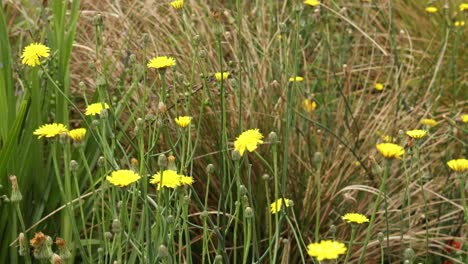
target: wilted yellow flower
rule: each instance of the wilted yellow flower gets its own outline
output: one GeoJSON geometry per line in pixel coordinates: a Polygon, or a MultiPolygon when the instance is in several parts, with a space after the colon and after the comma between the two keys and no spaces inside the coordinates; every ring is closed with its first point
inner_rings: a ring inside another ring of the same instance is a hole
{"type": "Polygon", "coordinates": [[[349,223],[355,223],[360,224],[364,223],[369,222],[369,219],[365,216],[361,214],[357,213],[348,213],[343,216],[342,217],[343,220],[348,222],[349,223]]]}
{"type": "Polygon", "coordinates": [[[434,119],[423,118],[423,120],[422,118],[420,122],[422,125],[426,125],[432,127],[433,127],[437,125],[437,121],[434,119]]]}
{"type": "MultiPolygon", "coordinates": [[[[103,107],[102,103],[94,103],[92,104],[87,106],[86,110],[85,115],[95,115],[100,114],[103,109],[103,107]]],[[[104,103],[105,110],[110,108],[108,104],[106,103],[104,103]]]]}
{"type": "Polygon", "coordinates": [[[305,0],[304,3],[304,4],[312,6],[316,6],[320,4],[320,1],[316,0],[305,0]]]}
{"type": "Polygon", "coordinates": [[[41,64],[40,57],[47,58],[50,56],[50,48],[42,44],[38,43],[33,43],[24,48],[21,58],[22,65],[23,64],[28,65],[32,67],[34,67],[41,64]]]}
{"type": "Polygon", "coordinates": [[[454,159],[449,161],[448,160],[447,164],[450,168],[451,169],[456,172],[463,172],[467,170],[468,170],[468,160],[466,159],[454,159]]]}
{"type": "Polygon", "coordinates": [[[176,61],[173,57],[161,56],[160,57],[156,57],[151,59],[149,63],[147,64],[148,68],[164,69],[165,68],[172,67],[176,65],[176,61]]]}
{"type": "Polygon", "coordinates": [[[464,123],[468,123],[468,114],[465,114],[461,115],[461,121],[464,123]]]}
{"type": "Polygon", "coordinates": [[[86,129],[84,128],[77,128],[79,129],[74,129],[69,131],[68,133],[69,137],[73,139],[73,141],[78,142],[82,142],[86,134],[86,129]]]}
{"type": "Polygon", "coordinates": [[[229,78],[230,73],[228,72],[217,72],[216,74],[215,72],[215,76],[214,74],[216,80],[219,81],[225,80],[229,78]]]}
{"type": "Polygon", "coordinates": [[[327,260],[334,260],[340,257],[338,256],[344,254],[345,254],[347,249],[344,243],[339,242],[330,240],[324,240],[326,241],[322,241],[319,243],[312,243],[307,246],[307,251],[310,256],[317,258],[318,261],[327,260]]]}
{"type": "Polygon", "coordinates": [[[461,20],[463,21],[455,21],[454,24],[455,27],[460,27],[465,26],[465,21],[461,20]]]}
{"type": "Polygon", "coordinates": [[[176,9],[182,9],[184,4],[184,1],[182,0],[177,0],[173,1],[170,3],[172,7],[174,7],[176,9]]]}
{"type": "Polygon", "coordinates": [[[297,77],[291,77],[289,78],[289,82],[301,82],[305,79],[304,78],[300,76],[295,76],[297,77]]]}
{"type": "Polygon", "coordinates": [[[390,143],[381,143],[376,145],[377,150],[386,158],[390,159],[393,158],[401,158],[401,157],[405,152],[404,148],[396,144],[390,143]]]}
{"type": "Polygon", "coordinates": [[[115,186],[120,187],[124,187],[129,185],[137,181],[142,177],[133,171],[129,170],[118,170],[113,172],[112,172],[111,176],[107,176],[106,179],[108,181],[115,186]]]}
{"type": "Polygon", "coordinates": [[[176,118],[175,119],[175,123],[176,121],[177,125],[183,128],[187,127],[190,124],[192,117],[188,116],[180,116],[176,118]]]}
{"type": "Polygon", "coordinates": [[[303,102],[303,106],[306,112],[310,113],[314,111],[316,109],[317,105],[315,101],[313,100],[308,99],[304,99],[303,102]]]}
{"type": "Polygon", "coordinates": [[[429,6],[425,8],[425,11],[429,13],[434,13],[438,11],[439,10],[435,7],[433,6],[429,6]]]}
{"type": "Polygon", "coordinates": [[[179,186],[186,185],[190,185],[194,182],[193,177],[189,176],[179,175],[176,171],[172,170],[165,170],[161,173],[159,172],[153,176],[152,180],[150,182],[153,184],[157,185],[158,190],[162,187],[172,188],[173,189],[179,186]],[[161,180],[162,177],[162,182],[161,180]]]}
{"type": "Polygon", "coordinates": [[[374,90],[381,91],[384,89],[384,85],[381,83],[375,83],[374,87],[376,89],[374,90]]]}
{"type": "Polygon", "coordinates": [[[236,141],[234,142],[234,146],[235,150],[239,151],[239,155],[243,155],[246,149],[250,152],[254,151],[257,147],[257,145],[263,143],[262,138],[263,140],[263,135],[260,133],[258,129],[251,129],[241,133],[241,135],[237,137],[236,141]]]}
{"type": "Polygon", "coordinates": [[[462,11],[468,10],[468,3],[461,3],[459,6],[459,10],[462,11]]]}
{"type": "MultiPolygon", "coordinates": [[[[281,198],[280,198],[276,200],[278,201],[273,202],[270,206],[270,209],[272,214],[275,214],[283,209],[283,199],[281,198]]],[[[284,198],[284,204],[285,207],[289,207],[291,204],[291,200],[284,198]]]]}
{"type": "Polygon", "coordinates": [[[425,130],[408,130],[410,131],[406,131],[406,134],[410,137],[414,139],[420,139],[426,136],[427,135],[427,131],[425,130]]]}
{"type": "Polygon", "coordinates": [[[387,135],[378,130],[377,129],[376,133],[379,137],[380,135],[380,138],[386,142],[394,142],[395,140],[395,138],[389,135],[387,135]]]}
{"type": "Polygon", "coordinates": [[[40,126],[40,127],[33,132],[33,135],[37,135],[39,139],[40,138],[44,137],[48,138],[51,138],[61,134],[62,133],[67,133],[68,131],[67,127],[63,124],[59,123],[51,123],[53,124],[48,124],[40,126]]]}

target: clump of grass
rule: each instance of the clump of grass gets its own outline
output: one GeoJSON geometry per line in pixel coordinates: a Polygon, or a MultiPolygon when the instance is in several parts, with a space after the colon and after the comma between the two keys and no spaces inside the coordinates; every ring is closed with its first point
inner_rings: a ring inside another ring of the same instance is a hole
{"type": "Polygon", "coordinates": [[[461,264],[467,261],[465,230],[468,219],[465,192],[467,143],[466,108],[463,50],[464,29],[451,22],[466,16],[453,1],[428,14],[422,1],[408,3],[346,2],[228,2],[180,1],[155,3],[140,1],[51,1],[40,6],[4,4],[0,18],[0,111],[7,113],[0,123],[0,175],[15,174],[10,183],[2,180],[2,239],[0,259],[4,262],[76,261],[90,263],[126,262],[131,263],[265,263],[314,263],[336,259],[349,263],[419,262],[440,263],[446,260],[461,264]],[[29,43],[40,43],[51,50],[37,64],[20,64],[21,53],[29,43]],[[351,211],[369,220],[349,226],[340,219],[351,211]],[[61,237],[54,246],[50,234],[61,237]],[[420,26],[433,29],[421,32],[420,26]]]}

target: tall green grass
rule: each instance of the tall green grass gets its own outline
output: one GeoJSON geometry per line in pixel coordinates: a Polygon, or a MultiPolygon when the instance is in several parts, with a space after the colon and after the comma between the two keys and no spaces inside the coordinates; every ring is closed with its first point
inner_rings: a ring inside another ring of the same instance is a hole
{"type": "MultiPolygon", "coordinates": [[[[457,10],[459,2],[449,1],[447,10],[436,2],[439,12],[427,15],[424,2],[362,2],[328,1],[317,7],[304,6],[302,2],[252,1],[213,2],[186,1],[183,10],[174,10],[169,3],[52,0],[45,6],[4,4],[0,19],[0,112],[0,167],[2,200],[0,262],[12,263],[40,261],[18,255],[18,234],[23,231],[28,242],[39,230],[54,238],[63,237],[71,250],[71,263],[320,263],[308,255],[307,244],[324,240],[338,240],[351,248],[336,263],[382,263],[386,262],[440,263],[448,259],[456,263],[466,262],[464,174],[452,173],[446,165],[448,160],[467,156],[467,126],[459,118],[467,110],[465,59],[461,44],[466,37],[466,28],[454,27],[453,20],[465,19],[466,14],[457,10]],[[31,134],[38,126],[58,121],[70,127],[85,127],[88,131],[83,145],[75,144],[64,135],[51,139],[39,139],[31,134]],[[40,67],[32,68],[19,64],[21,51],[30,42],[42,42],[51,48],[51,55],[40,67]],[[195,177],[192,186],[159,189],[149,181],[157,174],[167,175],[167,169],[195,177]],[[241,155],[232,144],[242,132],[256,127],[262,133],[264,142],[254,151],[241,155]],[[401,160],[386,161],[375,149],[375,144],[389,140],[405,147],[406,153],[401,160]],[[105,178],[120,169],[129,169],[142,176],[139,181],[125,188],[113,186],[105,178]],[[148,69],[149,58],[164,55],[176,57],[177,66],[163,70],[148,69]],[[23,199],[19,204],[11,203],[8,175],[17,175],[23,199]],[[357,212],[370,217],[370,223],[357,226],[346,224],[340,217],[349,212],[357,212]],[[418,141],[407,138],[405,130],[426,128],[430,136],[418,141]],[[85,108],[92,103],[111,106],[95,116],[84,116],[85,108]],[[270,204],[279,200],[285,203],[291,199],[290,206],[272,215],[270,204]],[[185,115],[193,117],[189,127],[178,127],[173,118],[185,115]],[[425,127],[418,123],[422,117],[433,117],[440,123],[435,127],[425,127]],[[302,105],[305,99],[315,101],[318,107],[310,112],[302,105]],[[221,81],[214,78],[216,72],[230,72],[230,78],[221,81]],[[11,24],[30,29],[29,34],[19,34],[11,24]],[[383,83],[384,91],[374,90],[375,83],[383,83]],[[295,76],[305,77],[303,82],[288,81],[295,76]],[[457,249],[451,241],[465,242],[457,249]]],[[[59,253],[57,245],[52,245],[53,252],[59,253]]]]}

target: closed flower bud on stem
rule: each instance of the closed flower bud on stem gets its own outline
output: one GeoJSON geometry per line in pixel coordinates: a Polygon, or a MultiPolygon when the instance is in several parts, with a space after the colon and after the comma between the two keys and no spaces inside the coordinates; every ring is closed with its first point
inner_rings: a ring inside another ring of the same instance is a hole
{"type": "Polygon", "coordinates": [[[169,254],[167,247],[164,245],[160,245],[158,249],[158,253],[160,257],[164,258],[168,256],[169,254]]]}
{"type": "Polygon", "coordinates": [[[413,249],[411,248],[406,248],[404,251],[403,255],[405,260],[409,260],[411,262],[415,256],[415,253],[413,249]]]}
{"type": "Polygon", "coordinates": [[[113,236],[111,232],[105,232],[104,234],[104,238],[108,240],[110,240],[114,237],[113,236]]]}
{"type": "Polygon", "coordinates": [[[263,180],[266,181],[270,180],[270,176],[267,174],[263,174],[262,177],[263,180]]]}
{"type": "Polygon", "coordinates": [[[316,166],[320,166],[323,159],[323,154],[320,152],[315,152],[313,158],[313,162],[314,162],[316,166]]]}
{"type": "Polygon", "coordinates": [[[98,158],[98,162],[97,163],[98,167],[103,167],[105,163],[105,158],[102,156],[101,156],[98,158]]]}
{"type": "Polygon", "coordinates": [[[254,214],[253,209],[250,207],[246,207],[245,212],[245,217],[248,218],[253,218],[254,214]]]}
{"type": "Polygon", "coordinates": [[[52,260],[52,264],[64,264],[64,262],[62,258],[58,255],[57,254],[53,254],[52,260]]]}
{"type": "Polygon", "coordinates": [[[115,234],[117,234],[121,232],[121,224],[119,220],[118,219],[114,219],[112,223],[112,232],[115,234]]]}
{"type": "Polygon", "coordinates": [[[166,154],[160,154],[158,157],[158,166],[162,169],[163,169],[167,166],[168,162],[168,160],[166,156],[164,155],[166,154]]]}
{"type": "Polygon", "coordinates": [[[241,196],[242,195],[246,195],[247,194],[247,190],[245,186],[244,185],[240,185],[239,188],[241,196]]]}
{"type": "Polygon", "coordinates": [[[17,179],[15,175],[12,175],[9,177],[12,185],[12,190],[11,194],[10,201],[14,203],[19,202],[22,200],[22,195],[19,188],[17,181],[17,179]]]}
{"type": "Polygon", "coordinates": [[[268,137],[268,141],[273,144],[279,143],[278,142],[278,137],[276,133],[272,131],[272,132],[269,133],[268,137]]]}
{"type": "Polygon", "coordinates": [[[233,162],[234,161],[239,161],[241,158],[240,152],[237,150],[233,150],[231,154],[233,162]]]}
{"type": "Polygon", "coordinates": [[[168,158],[168,162],[167,169],[170,170],[177,171],[177,167],[175,162],[175,158],[171,153],[168,158]]]}
{"type": "Polygon", "coordinates": [[[132,158],[131,161],[131,165],[134,170],[136,170],[138,167],[139,163],[138,159],[134,158],[132,158]]]}
{"type": "Polygon", "coordinates": [[[211,175],[215,173],[215,168],[213,164],[208,164],[206,168],[207,173],[211,175]]]}
{"type": "Polygon", "coordinates": [[[26,239],[24,233],[20,233],[18,238],[19,244],[19,254],[20,256],[24,256],[28,253],[27,250],[27,244],[26,239]]]}
{"type": "Polygon", "coordinates": [[[70,170],[73,172],[77,172],[79,167],[79,165],[77,161],[75,160],[71,160],[69,166],[70,164],[70,170]]]}
{"type": "Polygon", "coordinates": [[[380,243],[382,244],[384,242],[385,236],[382,232],[380,232],[377,234],[377,238],[379,242],[380,243]]]}
{"type": "Polygon", "coordinates": [[[220,255],[216,255],[215,260],[214,258],[214,263],[217,264],[222,264],[223,262],[223,257],[220,255]]]}

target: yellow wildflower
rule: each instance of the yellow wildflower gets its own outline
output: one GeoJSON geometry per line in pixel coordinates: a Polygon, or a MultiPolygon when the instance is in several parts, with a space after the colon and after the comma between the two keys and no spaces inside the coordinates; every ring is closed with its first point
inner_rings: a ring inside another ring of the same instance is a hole
{"type": "MultiPolygon", "coordinates": [[[[272,214],[276,214],[278,212],[282,210],[283,206],[283,198],[278,198],[276,202],[274,202],[270,205],[270,209],[272,214]]],[[[291,204],[291,200],[284,198],[284,205],[285,207],[289,207],[291,204]]]]}
{"type": "Polygon", "coordinates": [[[305,0],[304,3],[305,4],[307,5],[314,6],[314,7],[320,4],[320,1],[316,0],[305,0]]]}
{"type": "Polygon", "coordinates": [[[425,11],[429,13],[434,13],[438,11],[439,10],[435,7],[433,6],[429,6],[425,8],[425,11]]]}
{"type": "Polygon", "coordinates": [[[468,160],[463,158],[464,159],[454,159],[447,162],[447,164],[449,167],[451,169],[456,172],[463,172],[467,170],[468,170],[468,160]]]}
{"type": "Polygon", "coordinates": [[[235,150],[239,151],[239,155],[243,155],[246,149],[250,152],[254,151],[257,147],[257,145],[263,143],[262,138],[263,140],[263,135],[260,133],[258,129],[251,129],[244,132],[239,136],[237,138],[234,143],[234,146],[235,150]]]}
{"type": "Polygon", "coordinates": [[[381,91],[384,89],[384,85],[381,83],[375,83],[374,87],[376,89],[374,90],[381,91]]]}
{"type": "Polygon", "coordinates": [[[410,137],[414,139],[420,139],[426,136],[427,135],[427,131],[425,130],[408,130],[410,131],[406,131],[406,134],[410,137]]]}
{"type": "Polygon", "coordinates": [[[214,74],[215,78],[218,82],[228,79],[230,74],[229,72],[218,72],[214,74]]]}
{"type": "Polygon", "coordinates": [[[460,11],[464,11],[468,10],[468,3],[462,3],[459,5],[459,9],[460,11]]]}
{"type": "Polygon", "coordinates": [[[455,27],[461,27],[465,26],[465,21],[461,20],[463,21],[455,21],[454,24],[455,27]]]}
{"type": "Polygon", "coordinates": [[[381,143],[376,145],[377,150],[386,158],[390,159],[393,158],[401,158],[401,157],[405,152],[404,148],[396,144],[390,143],[381,143]]]}
{"type": "Polygon", "coordinates": [[[305,79],[304,78],[300,76],[295,76],[297,77],[291,77],[289,78],[289,82],[301,82],[305,79]]]}
{"type": "Polygon", "coordinates": [[[307,251],[310,256],[315,257],[316,257],[318,261],[327,260],[334,260],[340,257],[338,256],[344,254],[345,254],[347,249],[344,243],[339,242],[330,240],[324,240],[326,241],[322,241],[319,243],[312,243],[307,246],[307,251]]]}
{"type": "Polygon", "coordinates": [[[468,123],[468,114],[465,114],[461,115],[461,121],[464,123],[468,123]]]}
{"type": "Polygon", "coordinates": [[[176,61],[173,57],[161,56],[160,57],[156,57],[151,59],[149,63],[147,64],[148,68],[163,69],[170,67],[172,67],[176,65],[176,61]]]}
{"type": "Polygon", "coordinates": [[[317,105],[315,101],[313,100],[308,99],[304,99],[303,102],[303,108],[304,108],[306,112],[311,113],[316,109],[317,105]]]}
{"type": "Polygon", "coordinates": [[[172,7],[178,10],[178,9],[182,9],[184,4],[184,1],[182,0],[177,0],[173,1],[170,3],[172,7]]]}
{"type": "Polygon", "coordinates": [[[141,176],[131,170],[119,170],[112,172],[111,176],[107,176],[106,179],[108,181],[115,186],[120,187],[124,187],[129,185],[137,181],[141,178],[141,176]]]}
{"type": "Polygon", "coordinates": [[[179,186],[186,185],[192,185],[194,181],[193,178],[194,177],[181,175],[176,172],[177,171],[171,170],[165,170],[161,173],[159,172],[153,176],[152,180],[150,182],[153,184],[157,185],[157,187],[158,191],[161,187],[165,187],[174,189],[179,186]]]}
{"type": "Polygon", "coordinates": [[[355,223],[360,224],[364,223],[369,222],[369,219],[365,216],[361,214],[357,213],[348,213],[343,216],[342,217],[343,220],[348,222],[349,223],[355,223]]]}
{"type": "Polygon", "coordinates": [[[175,117],[175,121],[177,125],[183,128],[187,127],[191,122],[192,117],[188,116],[180,116],[176,118],[175,117]]]}
{"type": "Polygon", "coordinates": [[[51,123],[53,124],[48,124],[40,126],[40,127],[33,132],[33,135],[37,135],[39,139],[43,137],[50,138],[52,138],[63,133],[67,133],[68,131],[67,127],[63,124],[59,123],[51,123]]]}
{"type": "Polygon", "coordinates": [[[33,43],[24,48],[21,58],[21,63],[29,66],[34,67],[41,64],[40,57],[47,58],[50,56],[50,48],[42,44],[38,43],[33,43]]]}
{"type": "Polygon", "coordinates": [[[82,142],[86,134],[86,128],[77,128],[79,129],[74,129],[69,131],[68,133],[69,137],[73,139],[73,141],[78,142],[82,142]]]}
{"type": "MultiPolygon", "coordinates": [[[[87,106],[86,110],[85,115],[95,115],[100,114],[103,109],[103,107],[102,103],[94,103],[92,104],[87,106]]],[[[110,108],[108,104],[106,103],[104,103],[104,107],[105,109],[109,109],[110,108]]]]}
{"type": "Polygon", "coordinates": [[[423,120],[422,118],[420,122],[423,126],[424,125],[428,126],[433,127],[437,125],[437,121],[434,119],[427,118],[423,118],[423,120]]]}

